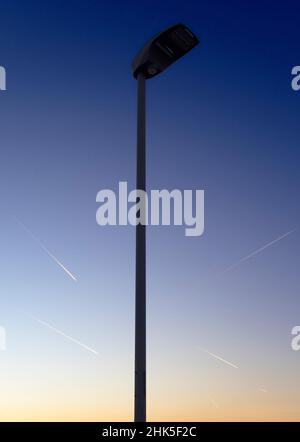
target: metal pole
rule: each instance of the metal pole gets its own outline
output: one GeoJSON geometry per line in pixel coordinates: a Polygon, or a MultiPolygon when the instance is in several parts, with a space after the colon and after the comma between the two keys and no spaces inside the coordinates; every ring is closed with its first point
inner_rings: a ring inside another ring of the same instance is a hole
{"type": "MultiPolygon", "coordinates": [[[[146,422],[146,226],[141,224],[136,225],[136,269],[135,292],[135,389],[134,422],[146,422]]],[[[136,179],[137,189],[146,191],[146,160],[145,137],[145,86],[146,81],[143,74],[139,74],[137,80],[138,87],[137,108],[137,174],[136,179]]]]}

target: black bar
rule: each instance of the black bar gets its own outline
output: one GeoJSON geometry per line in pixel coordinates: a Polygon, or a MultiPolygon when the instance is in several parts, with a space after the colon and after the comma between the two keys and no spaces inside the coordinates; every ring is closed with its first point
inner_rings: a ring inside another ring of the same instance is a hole
{"type": "Polygon", "coordinates": [[[115,423],[111,422],[87,423],[78,422],[70,423],[64,422],[14,423],[0,423],[0,440],[4,442],[9,442],[14,440],[21,441],[36,441],[41,442],[49,440],[54,441],[78,441],[82,442],[105,441],[115,438],[115,440],[144,440],[148,436],[150,440],[156,439],[161,440],[172,440],[180,439],[184,441],[191,440],[197,441],[202,440],[226,439],[242,441],[247,437],[250,441],[254,438],[265,438],[267,441],[275,437],[280,440],[298,440],[300,427],[299,423],[282,423],[278,422],[258,423],[232,423],[176,422],[129,423],[119,422],[115,423]]]}

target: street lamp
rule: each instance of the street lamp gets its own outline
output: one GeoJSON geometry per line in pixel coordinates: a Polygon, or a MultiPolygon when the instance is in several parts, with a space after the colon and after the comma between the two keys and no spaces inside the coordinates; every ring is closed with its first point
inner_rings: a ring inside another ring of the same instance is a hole
{"type": "MultiPolygon", "coordinates": [[[[132,65],[133,75],[137,80],[138,84],[137,99],[137,164],[136,189],[146,191],[146,165],[145,132],[146,127],[145,118],[146,80],[151,78],[162,72],[170,65],[183,56],[199,43],[198,39],[191,30],[182,24],[176,24],[161,32],[149,41],[139,52],[133,61],[132,65]]],[[[141,218],[139,223],[136,227],[136,269],[135,292],[135,389],[134,418],[135,422],[146,422],[146,227],[141,218]]],[[[140,214],[145,214],[146,210],[141,210],[140,214]]]]}

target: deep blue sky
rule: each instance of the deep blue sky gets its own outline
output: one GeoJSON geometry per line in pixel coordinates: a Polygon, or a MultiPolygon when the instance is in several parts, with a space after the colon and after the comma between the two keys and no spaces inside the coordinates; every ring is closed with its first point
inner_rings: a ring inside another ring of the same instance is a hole
{"type": "Polygon", "coordinates": [[[205,234],[198,238],[185,238],[183,228],[150,228],[148,236],[149,352],[149,406],[152,419],[226,419],[230,409],[235,418],[289,418],[300,414],[300,389],[295,387],[299,371],[300,355],[290,350],[290,329],[299,322],[299,234],[298,230],[222,276],[217,275],[248,254],[298,226],[299,214],[299,128],[300,94],[291,89],[291,68],[299,63],[299,2],[203,1],[27,1],[2,1],[0,8],[0,64],[7,69],[7,92],[0,92],[1,186],[1,305],[0,324],[7,329],[8,351],[0,353],[6,395],[1,396],[0,408],[10,419],[15,414],[21,419],[130,419],[132,414],[134,271],[134,230],[130,227],[99,227],[95,221],[97,192],[104,188],[116,189],[119,181],[126,180],[134,188],[135,162],[136,85],[129,66],[138,49],[154,34],[173,23],[184,22],[200,37],[200,45],[159,77],[148,82],[148,189],[205,189],[205,234]],[[28,317],[29,313],[100,351],[97,359],[28,317]],[[77,283],[71,280],[13,218],[17,216],[78,278],[77,283]],[[240,367],[238,375],[201,352],[198,345],[233,361],[240,367]],[[270,395],[262,400],[258,388],[265,386],[270,395]],[[220,407],[215,409],[207,398],[212,395],[220,407]],[[27,394],[31,397],[25,412],[22,407],[27,394]],[[47,403],[50,384],[53,397],[47,403]]]}

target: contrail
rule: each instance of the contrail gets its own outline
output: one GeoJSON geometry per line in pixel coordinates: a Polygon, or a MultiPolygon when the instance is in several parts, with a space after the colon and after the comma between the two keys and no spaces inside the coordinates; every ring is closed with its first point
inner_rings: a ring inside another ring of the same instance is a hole
{"type": "Polygon", "coordinates": [[[268,393],[268,390],[264,388],[259,388],[258,390],[263,393],[268,393]]]}
{"type": "Polygon", "coordinates": [[[98,355],[98,352],[77,340],[66,334],[60,330],[54,327],[46,322],[39,319],[31,315],[29,315],[30,317],[42,325],[59,334],[76,344],[89,351],[96,355],[98,355]]]}
{"type": "Polygon", "coordinates": [[[220,273],[217,275],[220,276],[230,271],[238,266],[242,263],[247,260],[266,249],[267,248],[272,245],[286,237],[296,231],[296,229],[294,229],[282,235],[259,248],[234,263],[230,266],[220,273]]]}
{"type": "Polygon", "coordinates": [[[77,278],[64,266],[62,262],[57,259],[45,246],[20,220],[15,217],[14,218],[18,223],[40,246],[48,255],[48,256],[52,258],[55,263],[65,271],[66,274],[76,282],[77,282],[77,278]]]}
{"type": "Polygon", "coordinates": [[[208,399],[210,403],[211,403],[214,408],[219,409],[219,406],[217,402],[209,395],[208,394],[208,399]]]}
{"type": "Polygon", "coordinates": [[[205,349],[198,347],[196,348],[198,348],[202,351],[208,354],[216,359],[221,361],[225,363],[234,368],[238,369],[239,367],[232,363],[213,353],[212,353],[205,349]]]}

